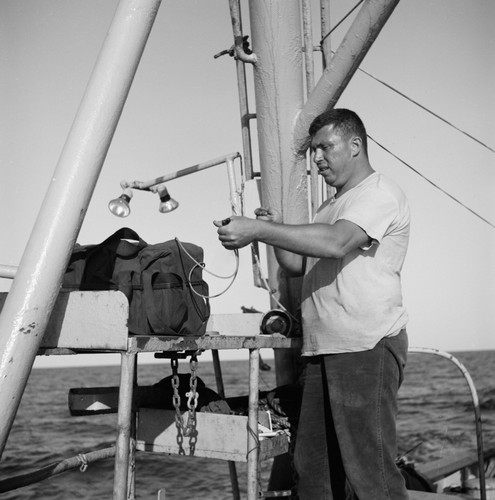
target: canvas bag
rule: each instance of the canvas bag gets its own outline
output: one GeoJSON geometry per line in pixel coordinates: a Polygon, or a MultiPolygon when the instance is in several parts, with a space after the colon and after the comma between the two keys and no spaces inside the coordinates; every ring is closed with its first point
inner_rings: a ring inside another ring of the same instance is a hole
{"type": "Polygon", "coordinates": [[[101,290],[114,289],[122,291],[129,301],[129,332],[136,334],[152,334],[180,336],[200,336],[205,333],[210,311],[208,299],[208,286],[202,278],[202,267],[196,263],[203,263],[203,248],[191,243],[181,243],[176,239],[157,244],[149,245],[132,229],[122,228],[98,245],[82,245],[76,244],[68,265],[62,285],[62,290],[101,290]]]}

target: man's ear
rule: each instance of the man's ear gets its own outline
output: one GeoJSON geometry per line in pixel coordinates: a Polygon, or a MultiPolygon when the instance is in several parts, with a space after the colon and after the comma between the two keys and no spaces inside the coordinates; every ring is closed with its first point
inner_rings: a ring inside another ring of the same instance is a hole
{"type": "Polygon", "coordinates": [[[351,140],[351,148],[352,156],[355,157],[359,155],[362,149],[362,140],[360,137],[356,136],[351,140]]]}

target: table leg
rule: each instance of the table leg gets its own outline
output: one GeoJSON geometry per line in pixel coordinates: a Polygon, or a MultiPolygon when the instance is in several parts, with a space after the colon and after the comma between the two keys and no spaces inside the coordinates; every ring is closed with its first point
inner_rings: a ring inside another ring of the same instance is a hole
{"type": "Polygon", "coordinates": [[[248,462],[247,466],[248,472],[248,484],[247,486],[248,500],[254,500],[258,499],[259,453],[258,422],[259,378],[259,349],[249,349],[249,401],[248,424],[248,462]]]}
{"type": "Polygon", "coordinates": [[[127,500],[129,457],[132,422],[133,394],[134,377],[136,364],[136,354],[121,353],[121,369],[118,412],[118,430],[116,442],[115,470],[114,475],[113,500],[127,500]]]}
{"type": "MultiPolygon", "coordinates": [[[[214,349],[212,351],[212,356],[216,381],[217,391],[219,395],[223,398],[225,398],[225,393],[222,374],[221,367],[218,350],[214,349]]],[[[228,461],[229,472],[232,486],[233,500],[240,500],[240,492],[237,473],[236,465],[234,461],[228,461]]]]}

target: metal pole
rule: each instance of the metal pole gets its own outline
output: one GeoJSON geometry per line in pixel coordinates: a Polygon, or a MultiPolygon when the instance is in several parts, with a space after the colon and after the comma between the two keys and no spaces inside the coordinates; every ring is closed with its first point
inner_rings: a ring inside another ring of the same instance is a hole
{"type": "Polygon", "coordinates": [[[249,113],[248,95],[247,90],[245,64],[242,60],[236,60],[236,67],[238,86],[239,101],[241,124],[241,129],[246,176],[247,180],[251,180],[254,176],[253,170],[252,149],[251,133],[250,124],[250,120],[257,116],[249,113]]]}
{"type": "Polygon", "coordinates": [[[243,186],[238,190],[234,167],[234,163],[232,159],[228,159],[226,163],[230,194],[231,207],[233,215],[243,215],[244,213],[243,186]]]}
{"type": "MultiPolygon", "coordinates": [[[[299,0],[250,0],[250,24],[252,32],[253,49],[258,57],[254,69],[254,75],[261,181],[261,199],[263,205],[273,207],[282,213],[284,222],[295,224],[309,222],[307,191],[306,158],[294,151],[293,128],[297,116],[303,106],[304,94],[302,54],[301,13],[299,0]]],[[[272,248],[267,248],[268,278],[270,288],[277,290],[281,303],[294,313],[298,306],[300,291],[298,281],[281,276],[272,248]]],[[[293,383],[297,375],[292,365],[297,363],[291,350],[280,349],[275,351],[275,359],[278,385],[293,383]]],[[[276,308],[276,302],[271,305],[276,308]]]]}
{"type": "Polygon", "coordinates": [[[248,469],[247,473],[248,477],[247,492],[248,500],[254,500],[258,499],[259,486],[258,481],[259,448],[258,425],[259,381],[259,349],[249,349],[249,396],[247,448],[248,452],[248,469]]]}
{"type": "MultiPolygon", "coordinates": [[[[321,41],[322,61],[322,67],[324,71],[331,58],[331,40],[330,36],[325,36],[330,32],[331,28],[330,0],[320,0],[320,13],[321,35],[322,43],[321,41]]],[[[321,183],[321,199],[323,200],[333,196],[335,193],[335,188],[329,186],[324,183],[321,183]]],[[[312,172],[315,167],[311,164],[312,172]]]]}
{"type": "Polygon", "coordinates": [[[83,220],[135,73],[159,7],[161,0],[121,0],[118,7],[65,144],[23,256],[0,318],[0,456],[3,451],[37,352],[59,291],[65,269],[83,220]]]}
{"type": "MultiPolygon", "coordinates": [[[[220,397],[224,399],[225,397],[225,393],[222,373],[220,361],[219,354],[218,350],[214,349],[211,351],[213,360],[214,372],[216,381],[217,391],[220,397]]],[[[232,490],[233,496],[233,500],[239,500],[241,499],[237,473],[236,467],[236,463],[233,461],[228,461],[229,473],[231,481],[232,490]]]]}
{"type": "Polygon", "coordinates": [[[337,50],[314,89],[297,120],[294,137],[296,150],[302,150],[310,123],[320,113],[334,106],[388,19],[400,0],[366,0],[337,50]]]}
{"type": "MultiPolygon", "coordinates": [[[[314,68],[313,45],[312,23],[311,6],[309,0],[302,0],[302,7],[304,42],[306,85],[306,92],[309,97],[314,88],[314,68]]],[[[319,190],[319,179],[318,170],[312,161],[310,167],[310,193],[311,215],[314,216],[320,203],[319,190]]]]}
{"type": "Polygon", "coordinates": [[[120,384],[118,408],[118,432],[116,442],[116,447],[114,475],[113,496],[114,500],[127,500],[128,480],[129,467],[130,459],[132,422],[133,412],[133,388],[137,354],[121,353],[121,367],[120,384]]]}
{"type": "Polygon", "coordinates": [[[137,409],[134,400],[134,394],[136,394],[138,383],[138,355],[135,353],[133,367],[131,367],[133,371],[133,380],[132,391],[130,395],[131,401],[130,426],[129,449],[128,477],[127,480],[128,486],[128,500],[136,500],[136,450],[137,428],[137,409]]]}
{"type": "Polygon", "coordinates": [[[236,159],[242,156],[237,152],[236,152],[191,166],[150,180],[144,181],[135,180],[130,182],[124,180],[121,182],[121,186],[140,190],[150,190],[154,185],[160,184],[188,175],[225,163],[233,162],[236,159]]]}
{"type": "MultiPolygon", "coordinates": [[[[321,40],[330,32],[331,25],[330,4],[330,0],[320,0],[320,12],[321,34],[321,40]]],[[[326,68],[331,57],[331,41],[330,37],[326,37],[321,44],[322,56],[322,64],[324,70],[326,68]]]]}
{"type": "Polygon", "coordinates": [[[314,67],[313,46],[312,23],[311,6],[309,0],[303,0],[302,3],[303,25],[305,61],[306,86],[307,96],[311,93],[314,87],[314,67]]]}
{"type": "Polygon", "coordinates": [[[229,5],[231,16],[232,25],[234,38],[234,45],[235,57],[238,59],[248,63],[256,63],[257,57],[255,53],[248,54],[244,51],[243,42],[242,24],[241,20],[240,5],[240,0],[229,0],[229,5]]]}
{"type": "Polygon", "coordinates": [[[253,179],[252,151],[250,127],[250,119],[256,116],[249,113],[248,106],[248,97],[246,81],[245,63],[256,63],[256,56],[252,54],[246,55],[243,48],[243,38],[240,0],[229,0],[229,4],[234,37],[236,65],[240,111],[243,148],[244,159],[246,167],[246,176],[248,180],[253,179]]]}
{"type": "Polygon", "coordinates": [[[0,264],[0,278],[4,278],[11,279],[15,278],[18,269],[17,266],[4,265],[0,264]]]}

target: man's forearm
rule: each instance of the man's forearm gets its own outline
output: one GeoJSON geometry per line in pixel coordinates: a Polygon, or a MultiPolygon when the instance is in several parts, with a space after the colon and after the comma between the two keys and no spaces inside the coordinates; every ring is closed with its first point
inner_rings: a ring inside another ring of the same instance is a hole
{"type": "Polygon", "coordinates": [[[256,240],[294,254],[318,257],[331,257],[332,243],[330,235],[332,231],[331,227],[326,224],[311,224],[297,225],[285,224],[262,221],[257,220],[254,230],[254,235],[256,240]]]}

